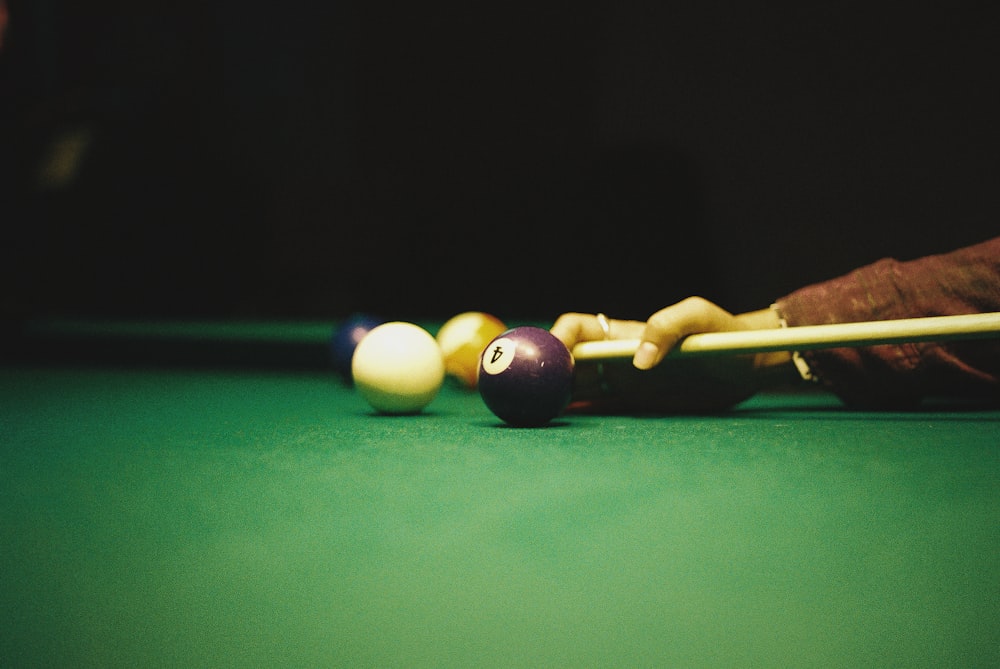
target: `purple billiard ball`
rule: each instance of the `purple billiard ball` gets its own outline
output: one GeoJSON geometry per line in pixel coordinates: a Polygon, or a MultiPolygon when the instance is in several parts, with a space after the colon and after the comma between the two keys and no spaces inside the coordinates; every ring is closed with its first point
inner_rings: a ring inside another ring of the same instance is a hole
{"type": "Polygon", "coordinates": [[[537,427],[545,425],[564,411],[571,397],[574,363],[572,355],[565,345],[547,330],[532,326],[519,326],[507,330],[496,337],[486,346],[481,356],[478,375],[478,389],[485,404],[499,418],[514,427],[537,427]]]}
{"type": "Polygon", "coordinates": [[[355,313],[341,322],[334,330],[329,343],[331,360],[335,371],[347,381],[351,380],[352,359],[356,346],[366,334],[379,325],[386,323],[385,319],[366,313],[355,313]]]}

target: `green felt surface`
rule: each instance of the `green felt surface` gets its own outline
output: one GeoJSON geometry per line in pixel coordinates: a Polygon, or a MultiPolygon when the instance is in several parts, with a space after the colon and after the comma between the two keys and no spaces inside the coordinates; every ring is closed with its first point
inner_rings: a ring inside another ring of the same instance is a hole
{"type": "Polygon", "coordinates": [[[980,667],[1000,665],[1000,413],[988,411],[932,409],[911,413],[869,414],[846,411],[830,397],[810,395],[761,395],[724,416],[657,418],[569,416],[541,430],[503,427],[475,395],[449,384],[422,416],[376,417],[353,390],[323,371],[169,369],[121,366],[21,365],[0,370],[0,667],[170,667],[606,667],[611,666],[980,667]]]}

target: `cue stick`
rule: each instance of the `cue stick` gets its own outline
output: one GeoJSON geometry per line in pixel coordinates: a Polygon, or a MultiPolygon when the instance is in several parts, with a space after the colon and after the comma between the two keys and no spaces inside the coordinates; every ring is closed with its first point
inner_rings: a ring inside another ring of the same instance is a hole
{"type": "MultiPolygon", "coordinates": [[[[669,353],[668,357],[768,352],[847,347],[857,347],[892,343],[1000,338],[1000,311],[987,313],[831,324],[755,330],[693,334],[686,337],[669,353]]],[[[571,352],[575,360],[598,360],[633,357],[640,342],[638,339],[586,341],[576,344],[571,352]]]]}

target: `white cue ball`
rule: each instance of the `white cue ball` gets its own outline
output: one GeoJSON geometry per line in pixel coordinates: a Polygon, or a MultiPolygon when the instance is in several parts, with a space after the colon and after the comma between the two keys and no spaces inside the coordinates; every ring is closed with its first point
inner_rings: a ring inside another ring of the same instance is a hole
{"type": "Polygon", "coordinates": [[[365,399],[376,411],[387,414],[418,414],[436,397],[445,379],[444,357],[437,341],[427,330],[415,324],[401,321],[393,321],[379,325],[368,332],[356,346],[352,359],[352,374],[355,387],[365,399]]]}

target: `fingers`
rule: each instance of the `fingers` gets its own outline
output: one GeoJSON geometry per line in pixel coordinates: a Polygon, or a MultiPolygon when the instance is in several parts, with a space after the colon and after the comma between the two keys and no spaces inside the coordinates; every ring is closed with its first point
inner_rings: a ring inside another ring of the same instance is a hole
{"type": "Polygon", "coordinates": [[[680,340],[689,335],[696,333],[730,331],[745,329],[734,315],[711,302],[699,297],[690,297],[655,313],[644,323],[636,321],[609,319],[610,332],[606,333],[596,315],[571,312],[560,315],[549,331],[558,338],[571,350],[578,342],[608,339],[627,339],[636,338],[641,340],[631,364],[641,370],[647,370],[658,365],[680,340]]]}
{"type": "Polygon", "coordinates": [[[642,322],[613,319],[607,319],[610,331],[606,334],[596,315],[572,312],[560,315],[550,329],[551,333],[559,339],[571,350],[578,343],[585,341],[602,340],[608,338],[614,339],[631,338],[637,338],[642,331],[644,326],[642,322]]]}
{"type": "Polygon", "coordinates": [[[690,297],[655,313],[648,319],[640,338],[640,343],[633,358],[633,365],[639,369],[645,370],[657,366],[680,340],[689,335],[699,333],[729,331],[742,329],[737,319],[730,313],[711,302],[699,297],[690,297]]]}
{"type": "Polygon", "coordinates": [[[595,315],[571,312],[560,315],[550,329],[551,333],[559,339],[571,350],[578,342],[603,339],[604,333],[595,315]]]}

